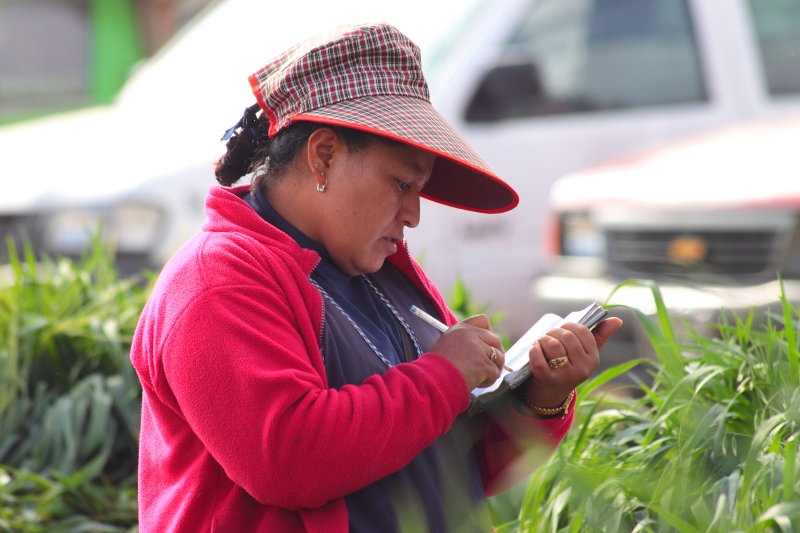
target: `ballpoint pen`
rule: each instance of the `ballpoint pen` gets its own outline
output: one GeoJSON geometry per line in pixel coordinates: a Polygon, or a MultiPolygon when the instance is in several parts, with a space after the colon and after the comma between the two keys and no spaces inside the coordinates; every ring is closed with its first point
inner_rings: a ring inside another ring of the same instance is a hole
{"type": "MultiPolygon", "coordinates": [[[[424,311],[420,309],[414,305],[410,306],[410,311],[415,315],[434,327],[438,329],[439,331],[444,332],[448,330],[448,326],[424,311]]],[[[505,365],[504,364],[504,369],[510,372],[514,372],[511,368],[505,365]]]]}
{"type": "Polygon", "coordinates": [[[414,305],[410,306],[410,311],[417,316],[440,331],[443,332],[447,331],[448,326],[424,311],[420,309],[414,305]]]}

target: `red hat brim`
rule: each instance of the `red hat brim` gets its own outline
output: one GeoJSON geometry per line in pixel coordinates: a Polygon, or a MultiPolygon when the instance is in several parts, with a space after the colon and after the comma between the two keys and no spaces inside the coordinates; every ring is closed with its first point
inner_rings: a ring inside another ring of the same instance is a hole
{"type": "Polygon", "coordinates": [[[422,99],[392,95],[365,97],[343,101],[294,116],[289,121],[309,121],[347,127],[376,134],[414,146],[437,155],[430,179],[421,192],[421,196],[439,203],[471,211],[487,213],[503,213],[519,205],[519,197],[512,187],[496,175],[490,167],[428,102],[422,99]]]}

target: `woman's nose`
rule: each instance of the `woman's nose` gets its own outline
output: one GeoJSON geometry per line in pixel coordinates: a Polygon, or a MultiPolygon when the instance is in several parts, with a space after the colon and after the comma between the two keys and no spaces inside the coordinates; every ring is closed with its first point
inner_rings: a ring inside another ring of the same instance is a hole
{"type": "Polygon", "coordinates": [[[420,218],[420,198],[418,193],[412,193],[414,194],[409,194],[404,198],[399,211],[398,212],[398,219],[407,227],[414,228],[419,224],[420,218]]]}

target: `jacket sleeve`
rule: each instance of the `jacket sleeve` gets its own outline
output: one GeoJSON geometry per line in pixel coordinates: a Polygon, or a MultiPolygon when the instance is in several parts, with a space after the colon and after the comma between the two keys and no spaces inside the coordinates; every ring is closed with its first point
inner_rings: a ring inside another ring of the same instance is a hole
{"type": "MultiPolygon", "coordinates": [[[[536,468],[543,458],[550,454],[565,436],[572,424],[575,402],[573,402],[564,418],[544,419],[536,419],[521,414],[512,404],[513,400],[508,396],[505,401],[500,401],[495,409],[489,415],[481,415],[470,421],[472,434],[477,437],[474,448],[485,492],[489,496],[503,492],[516,484],[536,468]]],[[[442,318],[449,327],[459,322],[447,306],[438,290],[415,261],[411,257],[408,267],[405,271],[444,313],[442,318]]]]}
{"type": "Polygon", "coordinates": [[[539,419],[524,415],[512,404],[514,400],[508,395],[490,413],[477,416],[472,422],[475,426],[472,433],[479,435],[474,448],[484,487],[487,496],[499,494],[520,482],[548,457],[567,433],[573,421],[575,401],[563,417],[539,419]]]}
{"type": "Polygon", "coordinates": [[[436,354],[425,354],[416,362],[398,365],[381,376],[372,376],[358,386],[345,386],[338,390],[327,388],[325,378],[312,363],[312,357],[320,357],[315,339],[297,332],[308,330],[307,314],[288,298],[277,282],[258,285],[238,286],[231,284],[201,293],[189,304],[165,335],[159,359],[164,363],[158,395],[173,399],[174,408],[184,419],[228,476],[261,503],[291,509],[317,507],[357,490],[402,468],[450,427],[456,416],[468,406],[469,392],[462,377],[451,363],[436,354]]]}

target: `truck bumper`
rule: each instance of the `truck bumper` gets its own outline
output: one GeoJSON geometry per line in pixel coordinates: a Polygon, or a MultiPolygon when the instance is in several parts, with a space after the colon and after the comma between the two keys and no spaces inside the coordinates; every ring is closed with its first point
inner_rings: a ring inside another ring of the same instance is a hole
{"type": "MultiPolygon", "coordinates": [[[[722,308],[732,311],[743,311],[772,305],[778,302],[781,291],[778,280],[762,284],[746,286],[696,286],[659,283],[659,287],[667,307],[671,313],[680,315],[684,314],[711,316],[722,308]]],[[[533,282],[531,289],[537,311],[547,308],[547,312],[569,312],[594,301],[604,303],[619,282],[613,280],[598,278],[584,278],[560,276],[543,276],[533,282]]],[[[650,289],[642,286],[631,286],[620,289],[608,303],[623,305],[636,308],[648,314],[655,313],[655,305],[650,289]]],[[[800,280],[783,280],[784,290],[789,300],[795,302],[800,301],[800,280]]]]}
{"type": "MultiPolygon", "coordinates": [[[[660,290],[677,334],[687,334],[689,326],[702,335],[713,336],[724,309],[726,313],[746,317],[752,309],[756,309],[757,316],[763,320],[767,311],[781,314],[779,298],[782,288],[777,280],[766,283],[746,286],[693,286],[670,283],[659,283],[660,290]]],[[[620,317],[625,325],[608,341],[601,351],[601,362],[598,372],[615,365],[637,357],[655,358],[655,353],[636,315],[630,308],[635,308],[651,316],[656,310],[653,295],[649,288],[644,286],[627,286],[615,293],[607,304],[624,306],[610,310],[610,315],[620,317]]],[[[584,307],[594,301],[604,304],[620,281],[610,279],[557,276],[551,275],[539,278],[532,283],[531,292],[537,317],[548,312],[564,316],[570,312],[584,307]]],[[[800,280],[783,280],[784,291],[789,301],[796,304],[800,302],[800,280]]],[[[632,374],[648,382],[650,369],[641,366],[632,374]]]]}

